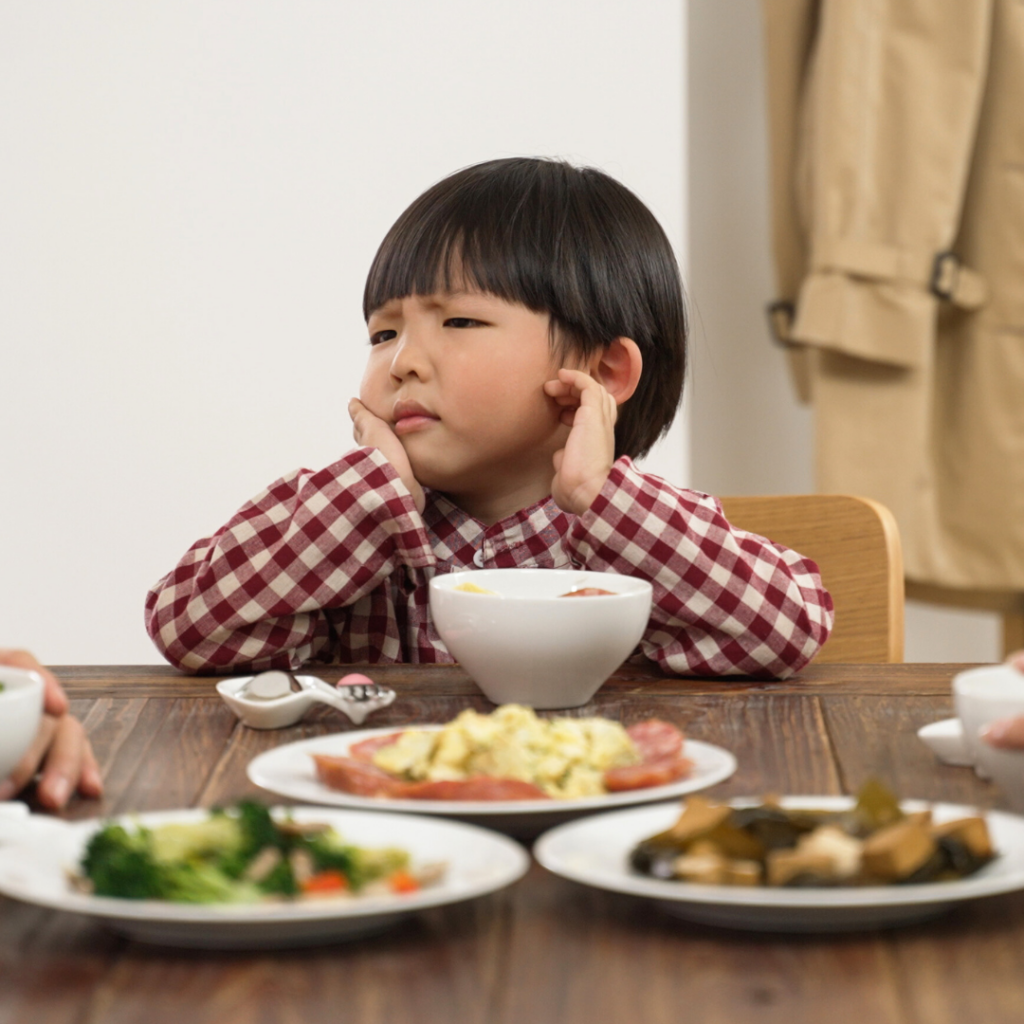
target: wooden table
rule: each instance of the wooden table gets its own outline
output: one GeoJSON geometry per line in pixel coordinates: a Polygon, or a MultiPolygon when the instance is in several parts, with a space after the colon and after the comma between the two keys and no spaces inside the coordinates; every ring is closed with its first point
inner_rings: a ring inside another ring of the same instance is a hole
{"type": "MultiPolygon", "coordinates": [[[[533,867],[527,877],[502,893],[422,914],[383,935],[349,944],[272,953],[209,953],[148,947],[118,937],[85,919],[0,899],[0,1024],[266,1021],[482,1024],[643,1022],[889,1024],[1018,1024],[1024,1020],[1024,893],[967,904],[933,923],[892,931],[826,936],[765,935],[706,928],[669,918],[648,903],[575,885],[533,867]]],[[[675,722],[693,737],[721,745],[738,755],[739,771],[712,794],[851,793],[868,775],[877,775],[907,796],[1000,807],[1000,795],[966,770],[939,766],[914,734],[919,725],[949,715],[952,665],[822,666],[784,684],[667,679],[645,666],[626,665],[585,709],[629,722],[655,714],[675,722]]],[[[103,802],[76,802],[66,817],[208,805],[254,794],[243,773],[252,756],[274,745],[336,729],[342,719],[328,711],[280,733],[261,733],[242,728],[213,692],[212,680],[183,678],[168,668],[58,668],[99,757],[108,788],[103,802]]],[[[398,688],[400,700],[372,720],[374,725],[446,721],[465,706],[490,707],[457,666],[374,668],[373,676],[398,688]]]]}

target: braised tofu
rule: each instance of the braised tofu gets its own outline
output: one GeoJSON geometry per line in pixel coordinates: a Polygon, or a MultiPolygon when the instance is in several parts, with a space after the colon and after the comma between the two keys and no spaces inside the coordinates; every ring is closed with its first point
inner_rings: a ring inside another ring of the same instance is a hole
{"type": "Polygon", "coordinates": [[[928,827],[915,821],[905,820],[881,829],[866,839],[863,845],[863,866],[868,873],[884,881],[897,881],[907,877],[927,862],[935,853],[936,843],[928,827]]]}

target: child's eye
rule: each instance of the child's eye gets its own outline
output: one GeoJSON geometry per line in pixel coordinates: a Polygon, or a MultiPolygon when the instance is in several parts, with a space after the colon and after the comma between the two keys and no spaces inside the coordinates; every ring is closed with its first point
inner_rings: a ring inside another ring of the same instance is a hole
{"type": "Polygon", "coordinates": [[[478,326],[484,326],[483,322],[472,318],[460,317],[453,317],[444,320],[444,326],[456,328],[466,328],[478,326]]]}
{"type": "Polygon", "coordinates": [[[382,330],[372,333],[370,336],[370,342],[371,346],[379,344],[391,340],[397,336],[397,332],[393,330],[382,330]]]}

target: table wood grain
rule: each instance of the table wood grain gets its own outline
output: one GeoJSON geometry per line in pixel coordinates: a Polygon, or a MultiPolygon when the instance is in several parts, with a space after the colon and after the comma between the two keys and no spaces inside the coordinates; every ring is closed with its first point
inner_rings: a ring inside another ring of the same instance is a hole
{"type": "MultiPolygon", "coordinates": [[[[651,903],[578,886],[533,866],[525,879],[501,893],[418,915],[387,933],[355,942],[272,953],[184,951],[147,946],[118,937],[89,920],[0,899],[0,1024],[283,1022],[361,1024],[549,1024],[700,1021],[704,1024],[818,1024],[998,1024],[1024,1021],[1024,893],[978,901],[930,923],[901,929],[827,936],[742,933],[689,924],[667,917],[651,903]]],[[[674,679],[644,664],[628,664],[579,713],[598,713],[629,723],[654,714],[677,723],[689,736],[727,747],[739,758],[738,773],[710,792],[719,797],[765,793],[848,793],[873,774],[907,796],[1002,807],[1003,796],[966,770],[939,765],[914,734],[922,724],[950,715],[949,681],[961,665],[844,665],[813,667],[787,683],[674,679]]],[[[344,718],[325,708],[285,731],[259,732],[242,727],[213,691],[214,678],[189,678],[159,667],[66,667],[56,667],[91,738],[107,783],[102,801],[75,801],[64,816],[73,819],[126,812],[218,804],[258,793],[244,778],[249,759],[272,746],[344,728],[344,718]]],[[[375,726],[447,721],[465,707],[491,708],[458,666],[373,667],[371,675],[399,690],[399,700],[371,720],[375,726]]],[[[316,672],[326,679],[338,678],[335,669],[316,672]]]]}

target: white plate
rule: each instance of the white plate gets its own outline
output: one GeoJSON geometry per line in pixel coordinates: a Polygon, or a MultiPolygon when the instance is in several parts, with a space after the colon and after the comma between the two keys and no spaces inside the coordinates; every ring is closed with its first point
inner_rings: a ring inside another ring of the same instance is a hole
{"type": "MultiPolygon", "coordinates": [[[[791,889],[786,888],[713,886],[655,879],[631,872],[627,857],[638,842],[671,826],[681,813],[678,803],[598,815],[545,832],[534,846],[534,856],[547,869],[566,878],[594,887],[658,900],[669,913],[695,922],[760,931],[825,932],[886,927],[917,922],[940,914],[959,901],[1024,889],[1024,817],[991,811],[985,816],[999,857],[976,874],[962,881],[886,887],[791,889]]],[[[848,797],[788,797],[781,802],[787,807],[845,810],[854,804],[848,797]]],[[[908,811],[931,807],[937,822],[979,813],[973,808],[905,800],[901,806],[908,811]]],[[[733,805],[752,805],[760,801],[736,800],[733,805]]]]}
{"type": "MultiPolygon", "coordinates": [[[[449,866],[442,882],[414,893],[288,903],[236,905],[199,905],[90,896],[71,890],[64,873],[78,864],[89,836],[104,823],[96,820],[69,824],[39,817],[26,822],[18,838],[0,848],[0,893],[32,904],[88,915],[133,938],[166,945],[211,948],[278,948],[347,939],[381,930],[410,912],[474,898],[510,885],[526,872],[530,859],[520,845],[500,835],[463,824],[403,815],[330,810],[325,808],[293,808],[296,821],[321,821],[330,824],[349,842],[366,847],[395,846],[408,850],[415,865],[443,861],[449,866]]],[[[125,816],[121,821],[151,825],[202,820],[209,814],[203,810],[181,810],[125,816]]]]}
{"type": "MultiPolygon", "coordinates": [[[[247,775],[253,783],[272,792],[294,799],[326,805],[449,816],[520,834],[530,834],[585,814],[616,807],[657,801],[705,789],[729,777],[736,770],[736,761],[732,754],[722,748],[692,740],[685,740],[683,754],[695,764],[690,777],[661,786],[570,800],[547,799],[506,801],[440,801],[358,796],[327,787],[316,776],[312,753],[344,757],[352,745],[370,737],[401,731],[393,727],[326,735],[281,746],[259,755],[248,764],[247,775]]],[[[408,727],[432,731],[441,730],[441,724],[408,727]]]]}

